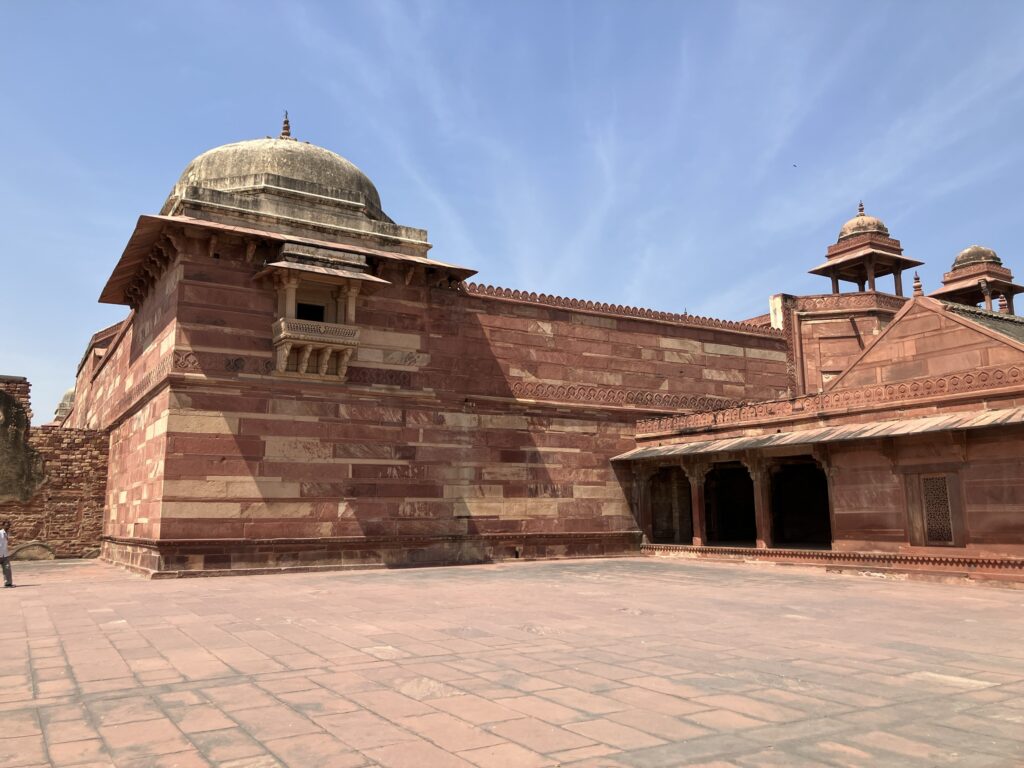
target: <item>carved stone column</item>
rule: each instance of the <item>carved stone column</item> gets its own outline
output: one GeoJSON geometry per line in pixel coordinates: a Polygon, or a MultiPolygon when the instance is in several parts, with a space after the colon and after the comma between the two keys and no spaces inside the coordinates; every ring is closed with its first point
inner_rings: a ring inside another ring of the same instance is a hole
{"type": "Polygon", "coordinates": [[[333,323],[343,324],[347,315],[347,306],[348,285],[339,285],[332,290],[330,294],[335,304],[333,323]]]}
{"type": "Polygon", "coordinates": [[[747,469],[753,483],[754,506],[756,529],[756,548],[765,549],[772,547],[771,530],[771,489],[770,484],[771,476],[769,463],[761,458],[744,459],[743,464],[747,469]]]}
{"type": "Polygon", "coordinates": [[[296,296],[299,279],[291,275],[281,275],[279,285],[279,312],[282,317],[290,319],[295,318],[296,314],[296,296]]]}
{"type": "Polygon", "coordinates": [[[633,466],[633,494],[638,526],[643,534],[642,543],[650,543],[653,537],[650,482],[655,470],[647,466],[633,466]]]}
{"type": "Polygon", "coordinates": [[[705,517],[705,504],[704,485],[706,476],[711,467],[709,463],[688,463],[681,465],[689,480],[691,495],[691,510],[693,535],[691,543],[695,546],[703,546],[706,540],[705,517]]]}
{"type": "Polygon", "coordinates": [[[345,322],[350,325],[355,323],[356,306],[356,302],[360,287],[358,283],[350,280],[351,284],[347,292],[346,315],[345,322]]]}
{"type": "Polygon", "coordinates": [[[992,293],[990,285],[986,279],[982,278],[978,284],[984,298],[985,309],[992,312],[992,293]]]}
{"type": "Polygon", "coordinates": [[[831,539],[830,546],[834,548],[837,526],[834,499],[834,486],[837,470],[831,459],[831,455],[827,445],[819,445],[812,448],[812,456],[822,469],[826,479],[827,499],[831,539]]]}

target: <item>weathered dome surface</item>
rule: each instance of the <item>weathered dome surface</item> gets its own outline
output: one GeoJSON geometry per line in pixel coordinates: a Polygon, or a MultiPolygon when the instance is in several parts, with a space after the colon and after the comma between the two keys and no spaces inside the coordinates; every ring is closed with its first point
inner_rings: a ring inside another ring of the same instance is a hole
{"type": "Polygon", "coordinates": [[[377,211],[381,208],[379,194],[370,179],[354,164],[334,152],[318,146],[286,137],[249,140],[220,146],[203,153],[188,164],[170,196],[180,195],[186,187],[205,187],[213,189],[237,189],[245,179],[263,175],[271,175],[300,182],[301,190],[332,198],[351,199],[365,203],[370,210],[377,211]]]}
{"type": "Polygon", "coordinates": [[[1001,260],[993,250],[977,245],[972,245],[960,252],[957,256],[953,264],[952,269],[962,268],[973,264],[984,263],[990,263],[998,266],[1002,266],[1001,260]]]}
{"type": "Polygon", "coordinates": [[[861,202],[857,215],[846,222],[841,228],[838,239],[840,241],[846,238],[856,235],[871,232],[881,234],[887,237],[889,236],[889,231],[884,223],[878,218],[865,214],[863,205],[861,202]]]}

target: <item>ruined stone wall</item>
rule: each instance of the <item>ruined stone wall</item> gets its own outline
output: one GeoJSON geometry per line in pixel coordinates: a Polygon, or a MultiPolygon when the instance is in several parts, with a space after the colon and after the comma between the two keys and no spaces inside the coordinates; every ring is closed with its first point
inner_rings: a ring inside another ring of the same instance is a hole
{"type": "Polygon", "coordinates": [[[60,428],[53,426],[29,428],[29,383],[23,379],[0,377],[0,518],[9,518],[13,525],[11,542],[14,547],[30,541],[42,541],[59,557],[74,557],[95,554],[100,547],[107,468],[107,435],[102,431],[60,428]]]}

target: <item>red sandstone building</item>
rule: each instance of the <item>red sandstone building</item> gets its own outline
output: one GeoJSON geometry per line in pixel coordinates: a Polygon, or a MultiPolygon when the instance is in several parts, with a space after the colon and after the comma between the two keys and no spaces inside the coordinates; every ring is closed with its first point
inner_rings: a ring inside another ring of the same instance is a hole
{"type": "MultiPolygon", "coordinates": [[[[158,215],[141,217],[99,300],[129,307],[126,320],[93,336],[79,367],[75,387],[44,434],[100,435],[106,456],[106,503],[80,509],[82,519],[103,514],[102,555],[111,562],[158,575],[287,568],[462,563],[521,557],[620,555],[673,546],[691,552],[1020,574],[1024,536],[1024,321],[1012,314],[1013,295],[1022,290],[993,252],[975,246],[963,252],[935,295],[903,297],[902,274],[916,266],[879,220],[858,212],[814,272],[831,280],[830,295],[772,297],[770,315],[747,322],[730,322],[505,290],[467,283],[475,270],[430,258],[426,231],[396,224],[385,214],[375,186],[353,164],[325,149],[292,139],[287,122],[280,138],[240,142],[211,150],[190,162],[158,215]],[[894,293],[879,291],[876,280],[892,275],[894,293]]],[[[49,448],[6,426],[27,409],[27,392],[0,382],[5,449],[27,467],[16,500],[0,486],[0,506],[30,527],[50,515],[39,488],[60,483],[44,471],[49,448]]]]}

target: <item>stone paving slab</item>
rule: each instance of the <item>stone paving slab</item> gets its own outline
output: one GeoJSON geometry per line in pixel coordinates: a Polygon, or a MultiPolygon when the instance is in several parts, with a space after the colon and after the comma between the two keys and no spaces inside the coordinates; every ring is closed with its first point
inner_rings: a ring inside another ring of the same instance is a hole
{"type": "Polygon", "coordinates": [[[850,577],[815,570],[639,558],[509,564],[410,570],[316,573],[151,582],[91,560],[16,564],[17,589],[0,592],[0,768],[63,766],[278,768],[474,766],[484,768],[715,766],[1013,766],[1024,762],[1024,590],[850,577]]]}

